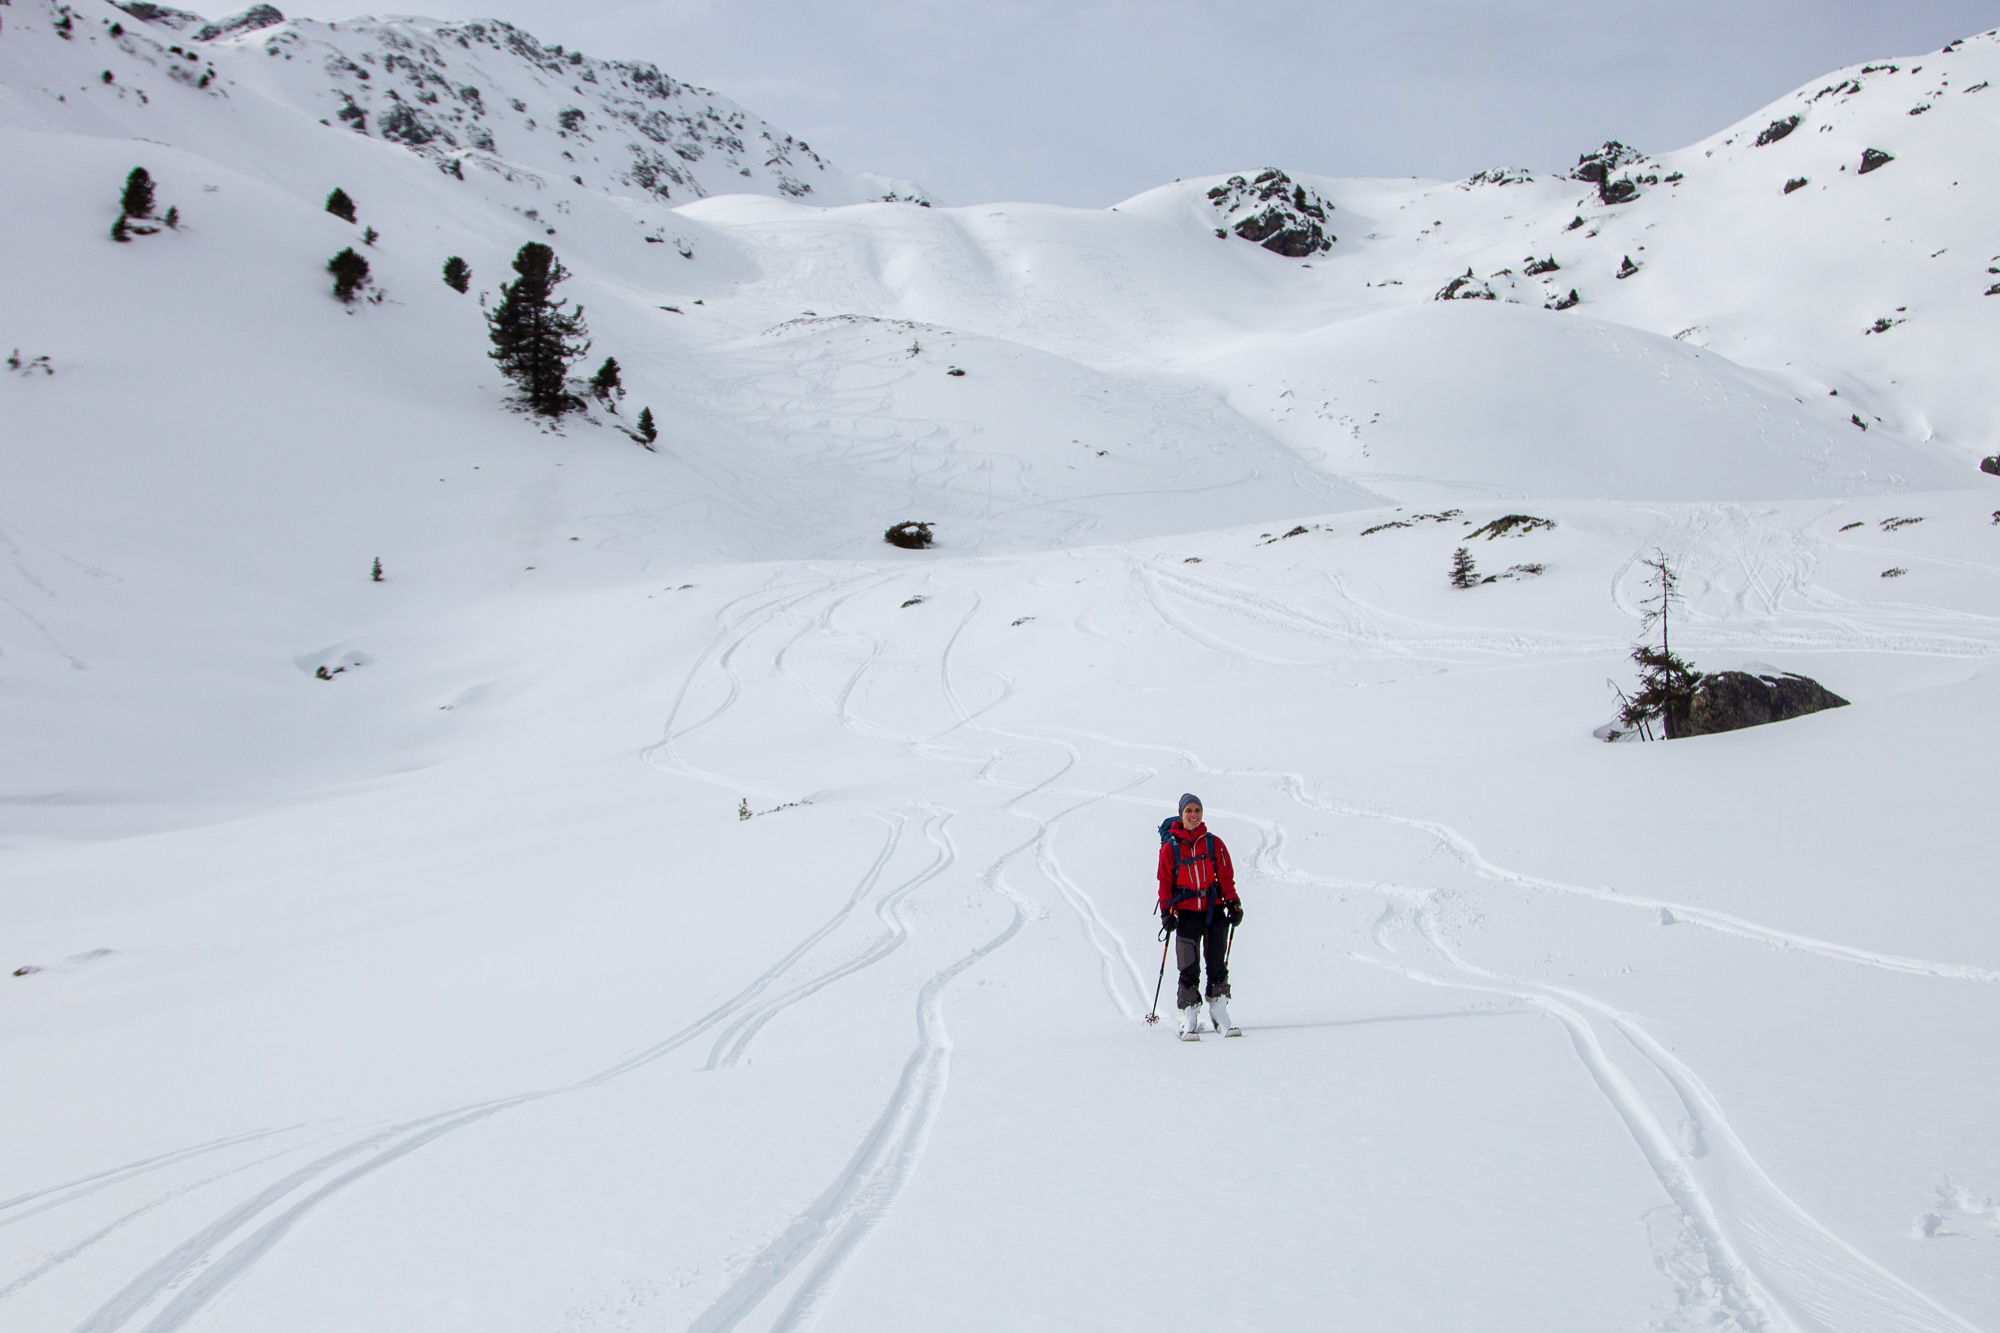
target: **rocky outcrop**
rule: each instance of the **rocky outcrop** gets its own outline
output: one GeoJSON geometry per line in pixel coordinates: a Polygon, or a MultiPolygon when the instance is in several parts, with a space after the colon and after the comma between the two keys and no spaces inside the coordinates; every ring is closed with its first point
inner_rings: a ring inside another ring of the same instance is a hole
{"type": "Polygon", "coordinates": [[[1790,135],[1798,127],[1801,117],[1795,114],[1772,122],[1769,126],[1758,134],[1753,146],[1762,147],[1781,140],[1790,135]]]}
{"type": "Polygon", "coordinates": [[[1791,672],[1778,675],[1754,675],[1746,672],[1726,671],[1703,675],[1684,711],[1670,708],[1666,716],[1666,735],[1671,739],[1720,733],[1795,718],[1826,709],[1848,706],[1848,701],[1832,693],[1812,679],[1791,672]]]}
{"type": "Polygon", "coordinates": [[[1643,154],[1617,141],[1608,141],[1600,148],[1579,156],[1578,166],[1570,172],[1571,178],[1593,184],[1597,187],[1601,204],[1612,205],[1627,202],[1639,196],[1638,183],[1630,178],[1614,178],[1623,167],[1643,160],[1643,154]]]}
{"type": "Polygon", "coordinates": [[[1894,160],[1893,155],[1874,148],[1866,148],[1864,152],[1858,174],[1867,174],[1881,167],[1894,160]]]}
{"type": "Polygon", "coordinates": [[[1248,179],[1238,174],[1206,192],[1211,205],[1225,215],[1225,226],[1237,235],[1285,257],[1305,258],[1330,250],[1337,238],[1328,234],[1324,225],[1334,205],[1274,167],[1248,179]]]}
{"type": "Polygon", "coordinates": [[[143,0],[130,0],[117,6],[133,18],[177,32],[207,24],[207,20],[200,14],[153,3],[143,0]]]}
{"type": "Polygon", "coordinates": [[[1994,455],[1983,459],[1980,465],[1982,471],[1988,474],[2000,476],[2000,455],[1994,455]]]}
{"type": "Polygon", "coordinates": [[[237,34],[267,28],[286,22],[284,14],[271,4],[258,4],[229,16],[208,24],[194,34],[193,40],[206,42],[237,34]]]}

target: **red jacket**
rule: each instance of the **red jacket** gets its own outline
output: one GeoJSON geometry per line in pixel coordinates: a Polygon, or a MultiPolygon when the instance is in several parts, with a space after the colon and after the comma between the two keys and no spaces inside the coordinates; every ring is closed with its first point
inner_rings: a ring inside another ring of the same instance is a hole
{"type": "Polygon", "coordinates": [[[1224,842],[1207,831],[1205,823],[1190,831],[1177,819],[1170,827],[1168,839],[1161,844],[1157,871],[1159,903],[1162,909],[1201,912],[1226,901],[1237,901],[1232,862],[1224,842]]]}

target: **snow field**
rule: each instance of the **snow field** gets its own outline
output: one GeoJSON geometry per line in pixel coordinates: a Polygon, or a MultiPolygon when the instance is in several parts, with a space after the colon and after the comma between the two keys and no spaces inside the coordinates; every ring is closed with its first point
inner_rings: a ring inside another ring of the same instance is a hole
{"type": "MultiPolygon", "coordinates": [[[[1105,210],[625,199],[534,171],[465,170],[318,123],[316,82],[243,73],[271,33],[217,51],[228,99],[149,79],[142,56],[52,36],[38,3],[8,14],[0,168],[27,208],[0,263],[0,339],[56,373],[0,378],[8,482],[0,515],[0,868],[8,1006],[0,1315],[28,1329],[817,1329],[1195,1326],[1516,1329],[1961,1330],[1999,1323],[1992,1065],[2000,936],[1984,873],[1995,746],[1996,546],[1978,298],[1951,294],[1979,206],[1935,156],[1988,152],[1975,114],[1862,101],[1759,150],[1732,131],[1644,168],[1687,175],[1564,232],[1584,185],[1325,182],[1341,243],[1309,268],[1210,233],[1197,181],[1105,210]],[[1196,790],[1238,860],[1249,914],[1233,955],[1244,1040],[1182,1045],[1151,1029],[1153,829],[1181,790],[1196,790]],[[1703,667],[1806,671],[1854,707],[1676,745],[1601,745],[1657,548],[1686,579],[1673,642],[1703,667]],[[501,409],[477,305],[528,239],[552,243],[632,392],[551,434],[501,409]],[[1427,301],[1449,277],[1558,247],[1578,311],[1525,308],[1427,301]],[[343,310],[325,294],[324,261],[361,235],[319,206],[335,184],[357,198],[384,302],[343,310]],[[125,171],[143,162],[185,225],[120,247],[103,239],[125,171]],[[1784,196],[1765,178],[1810,146],[1812,176],[1865,140],[1899,154],[1878,173],[1784,196]],[[1831,211],[1863,190],[1895,190],[1923,226],[1878,233],[1831,211]],[[937,550],[891,551],[878,534],[905,517],[938,522],[937,550]],[[1444,572],[1460,544],[1498,581],[1455,591],[1444,572]],[[616,431],[648,403],[663,424],[658,454],[616,431]],[[1863,336],[1848,315],[1908,303],[1910,324],[1863,336]],[[1517,538],[1474,534],[1510,513],[1554,522],[1517,538]],[[437,280],[447,254],[474,265],[469,296],[437,280]]],[[[1994,58],[1987,40],[1951,57],[1969,76],[1994,58]]]]}

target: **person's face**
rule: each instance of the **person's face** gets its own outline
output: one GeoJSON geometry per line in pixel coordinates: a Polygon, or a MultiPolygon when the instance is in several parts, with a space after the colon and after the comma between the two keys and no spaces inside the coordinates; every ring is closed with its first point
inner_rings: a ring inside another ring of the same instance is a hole
{"type": "Polygon", "coordinates": [[[1188,830],[1192,831],[1202,823],[1203,815],[1202,807],[1197,803],[1190,803],[1182,809],[1181,818],[1184,825],[1188,830]]]}

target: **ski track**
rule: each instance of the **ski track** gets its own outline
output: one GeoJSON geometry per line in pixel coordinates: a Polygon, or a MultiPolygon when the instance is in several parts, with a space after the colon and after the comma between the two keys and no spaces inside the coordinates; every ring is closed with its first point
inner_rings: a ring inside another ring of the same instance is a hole
{"type": "MultiPolygon", "coordinates": [[[[857,734],[897,741],[916,757],[975,766],[972,781],[1011,792],[999,812],[1034,823],[1033,835],[988,862],[978,881],[1012,906],[1006,927],[927,978],[916,999],[917,1041],[888,1102],[828,1188],[760,1250],[691,1325],[690,1333],[729,1331],[783,1294],[771,1329],[805,1330],[831,1300],[844,1270],[913,1176],[948,1085],[951,1047],[942,998],[952,980],[1013,939],[1040,907],[1007,884],[1006,867],[1024,854],[1074,913],[1112,1005],[1136,1019],[1144,980],[1123,938],[1063,867],[1055,845],[1063,819],[1097,803],[1153,804],[1135,793],[1158,777],[1158,768],[1103,759],[1134,774],[1112,789],[1060,785],[1087,757],[1072,741],[981,724],[1015,692],[1005,673],[953,663],[983,604],[977,591],[936,654],[934,681],[956,721],[932,736],[907,734],[855,713],[854,694],[887,653],[880,635],[841,632],[835,621],[846,602],[897,579],[878,570],[795,582],[778,575],[716,609],[716,633],[683,676],[657,740],[639,753],[648,764],[739,790],[746,782],[691,764],[681,741],[721,723],[745,694],[736,659],[750,639],[816,602],[774,654],[774,671],[857,734]],[[815,687],[791,663],[804,641],[845,638],[868,644],[833,694],[815,687]],[[1056,750],[1061,758],[1029,784],[997,777],[1011,741],[1056,750]],[[969,706],[959,681],[970,672],[995,682],[992,696],[969,706]],[[1051,815],[1026,806],[1054,794],[1079,798],[1051,815]],[[690,719],[697,692],[720,683],[720,699],[690,719]],[[996,741],[990,748],[947,743],[971,732],[996,741]]],[[[1272,877],[1382,896],[1384,908],[1369,931],[1380,956],[1351,956],[1431,985],[1505,996],[1559,1021],[1585,1070],[1700,1243],[1717,1326],[1838,1333],[1962,1333],[1975,1327],[1837,1237],[1776,1184],[1740,1139],[1708,1086],[1630,1015],[1576,991],[1489,972],[1460,958],[1441,934],[1432,890],[1330,881],[1287,866],[1283,822],[1242,816],[1261,831],[1251,864],[1272,877]],[[1599,1036],[1602,1023],[1670,1089],[1684,1112],[1692,1147],[1679,1144],[1599,1036]],[[1451,977],[1396,961],[1391,936],[1404,912],[1451,977]]],[[[174,1245],[90,1313],[74,1333],[114,1333],[146,1317],[145,1333],[182,1329],[246,1273],[322,1201],[444,1136],[512,1107],[613,1081],[720,1027],[702,1070],[735,1066],[767,1024],[798,1003],[894,954],[912,937],[907,902],[957,864],[953,809],[922,807],[931,861],[878,894],[910,821],[901,811],[882,815],[888,836],[843,906],[755,979],[687,1027],[575,1083],[447,1110],[368,1132],[261,1188],[174,1245]],[[883,930],[853,954],[774,991],[870,897],[883,930]]],[[[1728,935],[1858,966],[1947,980],[2000,981],[2000,971],[1857,948],[1678,902],[1565,883],[1499,867],[1449,824],[1326,799],[1298,772],[1211,769],[1193,752],[1073,728],[1046,729],[1124,750],[1160,750],[1194,774],[1272,781],[1293,805],[1327,816],[1390,823],[1421,833],[1478,879],[1658,912],[1728,935]]],[[[1505,632],[1458,637],[1407,624],[1402,639],[1374,627],[1381,617],[1357,602],[1334,620],[1221,580],[1127,558],[1128,583],[1172,631],[1231,660],[1266,666],[1306,665],[1248,651],[1205,629],[1169,603],[1176,597],[1355,651],[1434,668],[1446,660],[1425,654],[1543,654],[1598,650],[1598,643],[1505,632]]],[[[1984,656],[1992,644],[1958,637],[1896,635],[1841,620],[1808,579],[1813,560],[1803,533],[1786,533],[1778,548],[1737,552],[1728,597],[1734,614],[1776,616],[1804,600],[1828,630],[1792,632],[1800,641],[1984,656]]],[[[274,1129],[229,1136],[0,1201],[0,1228],[192,1159],[291,1131],[274,1129]]],[[[171,1189],[52,1254],[0,1290],[0,1301],[157,1207],[298,1149],[285,1149],[171,1189]]],[[[1729,515],[1675,516],[1712,540],[1729,515]]],[[[1625,608],[1627,569],[1612,577],[1611,599],[1625,608]]],[[[1099,636],[1083,606],[1074,628],[1099,636]]]]}
{"type": "MultiPolygon", "coordinates": [[[[736,995],[667,1039],[573,1084],[530,1092],[435,1114],[382,1129],[320,1157],[241,1201],[167,1251],[84,1318],[75,1333],[113,1333],[152,1311],[145,1333],[168,1333],[183,1326],[243,1276],[311,1210],[341,1190],[446,1135],[508,1109],[553,1096],[599,1086],[665,1056],[746,1007],[842,925],[879,880],[901,842],[904,820],[892,815],[888,838],[847,902],[820,927],[736,995]],[[227,1249],[223,1245],[261,1217],[267,1219],[227,1249]],[[273,1216],[270,1211],[302,1191],[304,1195],[273,1216]]],[[[257,1137],[244,1135],[104,1173],[106,1185],[115,1177],[257,1137]]],[[[935,877],[944,867],[935,861],[907,889],[935,877]]],[[[13,1283],[10,1292],[54,1267],[52,1263],[13,1283]]],[[[102,1232],[58,1259],[61,1263],[101,1237],[102,1232]]],[[[941,817],[932,823],[933,841],[942,841],[941,817]]],[[[755,1029],[732,1048],[738,1057],[755,1029]]],[[[755,1024],[759,1029],[782,1003],[755,1024]]],[[[896,902],[908,894],[899,888],[896,902]]]]}

